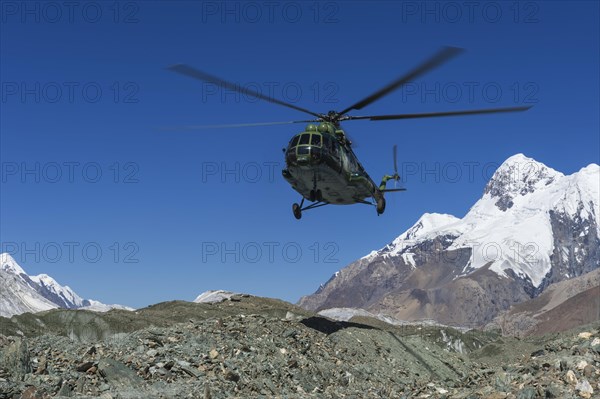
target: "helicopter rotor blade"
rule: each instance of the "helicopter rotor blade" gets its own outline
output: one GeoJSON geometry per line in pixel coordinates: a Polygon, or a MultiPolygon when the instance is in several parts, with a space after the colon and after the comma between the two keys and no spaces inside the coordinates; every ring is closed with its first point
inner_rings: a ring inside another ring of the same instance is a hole
{"type": "Polygon", "coordinates": [[[338,114],[343,115],[352,110],[359,110],[397,89],[408,82],[440,65],[464,50],[457,47],[444,47],[432,57],[407,74],[405,74],[369,96],[361,100],[340,112],[338,114]]]}
{"type": "Polygon", "coordinates": [[[163,130],[201,130],[212,129],[229,128],[250,127],[263,126],[282,125],[300,123],[318,122],[315,120],[306,120],[302,121],[295,121],[273,122],[244,123],[234,124],[228,124],[206,125],[195,125],[179,126],[167,127],[161,129],[163,130]]]}
{"type": "Polygon", "coordinates": [[[488,114],[497,113],[518,112],[525,111],[531,108],[531,106],[518,106],[516,107],[511,107],[487,109],[452,111],[440,112],[422,113],[404,114],[388,115],[366,116],[348,116],[346,120],[363,120],[365,119],[374,121],[422,118],[453,116],[467,115],[488,114]]]}
{"type": "Polygon", "coordinates": [[[242,93],[260,99],[287,107],[293,109],[312,115],[318,118],[322,116],[309,110],[295,105],[263,94],[217,77],[201,71],[185,64],[176,64],[165,68],[167,69],[195,79],[214,84],[222,88],[242,93]]]}
{"type": "Polygon", "coordinates": [[[407,189],[405,188],[395,188],[391,189],[387,189],[379,190],[384,193],[389,192],[396,192],[407,191],[407,189]]]}

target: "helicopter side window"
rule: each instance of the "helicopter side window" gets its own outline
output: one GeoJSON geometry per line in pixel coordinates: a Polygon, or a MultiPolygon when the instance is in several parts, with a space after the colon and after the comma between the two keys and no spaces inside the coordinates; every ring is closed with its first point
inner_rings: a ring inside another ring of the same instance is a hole
{"type": "Polygon", "coordinates": [[[321,136],[317,134],[313,134],[311,137],[311,145],[314,146],[321,147],[321,136]]]}
{"type": "Polygon", "coordinates": [[[298,143],[300,135],[299,137],[298,135],[294,137],[293,138],[290,143],[290,148],[291,148],[295,147],[298,143]]]}
{"type": "Polygon", "coordinates": [[[305,145],[309,144],[310,138],[310,134],[304,134],[300,137],[300,141],[299,144],[301,145],[305,145]]]}

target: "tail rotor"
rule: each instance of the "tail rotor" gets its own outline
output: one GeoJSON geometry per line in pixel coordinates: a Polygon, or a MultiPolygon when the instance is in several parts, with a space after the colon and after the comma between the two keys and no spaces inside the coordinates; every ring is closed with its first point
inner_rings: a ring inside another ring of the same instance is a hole
{"type": "Polygon", "coordinates": [[[396,184],[400,179],[400,175],[398,174],[397,155],[397,145],[393,145],[393,149],[394,171],[394,175],[385,175],[382,179],[381,183],[379,187],[379,190],[384,193],[387,192],[403,191],[407,190],[403,188],[396,188],[390,189],[386,188],[388,180],[394,180],[396,184]]]}

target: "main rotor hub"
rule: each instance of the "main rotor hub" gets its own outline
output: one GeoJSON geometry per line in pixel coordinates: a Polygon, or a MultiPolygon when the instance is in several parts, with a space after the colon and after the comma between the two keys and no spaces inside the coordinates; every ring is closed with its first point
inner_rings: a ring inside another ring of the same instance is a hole
{"type": "Polygon", "coordinates": [[[335,126],[339,126],[339,121],[343,120],[343,116],[339,113],[337,111],[331,110],[326,114],[320,114],[320,120],[327,122],[333,123],[335,126]]]}

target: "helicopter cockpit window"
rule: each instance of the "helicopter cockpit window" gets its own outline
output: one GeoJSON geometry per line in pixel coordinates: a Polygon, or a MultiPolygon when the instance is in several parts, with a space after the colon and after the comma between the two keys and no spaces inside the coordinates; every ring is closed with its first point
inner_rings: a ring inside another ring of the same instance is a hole
{"type": "Polygon", "coordinates": [[[300,141],[299,144],[301,145],[305,145],[309,144],[310,138],[310,134],[304,134],[300,137],[300,141]]]}
{"type": "Polygon", "coordinates": [[[298,146],[297,154],[300,155],[304,155],[309,154],[310,147],[308,146],[300,146],[299,148],[298,146]]]}
{"type": "Polygon", "coordinates": [[[311,145],[314,146],[321,147],[321,136],[317,134],[313,134],[311,138],[311,145]]]}

